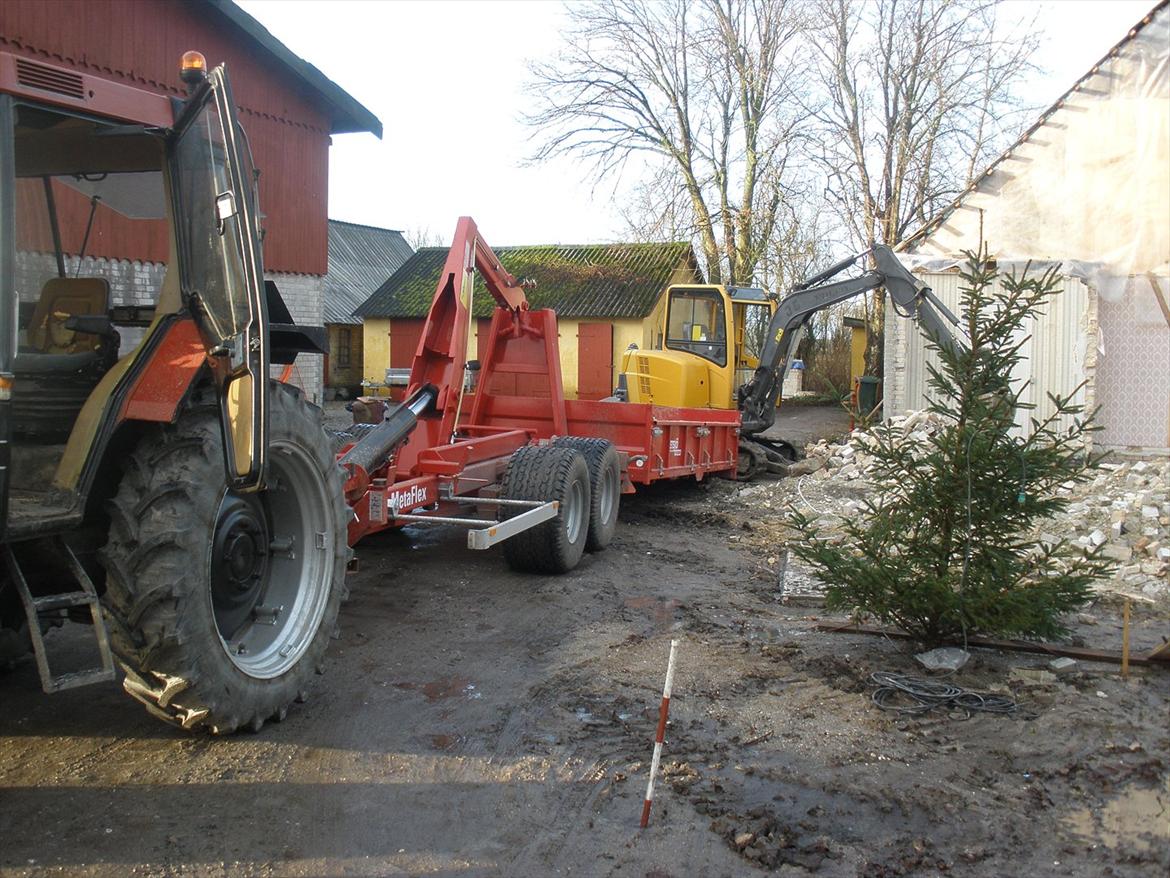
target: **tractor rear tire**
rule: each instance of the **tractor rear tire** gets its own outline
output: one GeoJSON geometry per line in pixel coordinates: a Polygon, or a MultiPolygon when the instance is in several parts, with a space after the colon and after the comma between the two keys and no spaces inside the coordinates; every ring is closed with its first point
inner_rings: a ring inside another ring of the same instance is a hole
{"type": "Polygon", "coordinates": [[[269,474],[265,491],[241,495],[226,488],[218,407],[213,403],[190,406],[177,423],[143,439],[129,456],[120,488],[110,504],[110,535],[100,557],[108,573],[104,602],[114,652],[126,673],[123,687],[157,717],[185,728],[225,734],[244,727],[257,732],[268,719],[283,719],[292,701],[303,701],[335,629],[340,604],[345,595],[347,509],[339,469],[318,408],[309,404],[295,387],[273,383],[270,395],[269,474]]]}
{"type": "MultiPolygon", "coordinates": [[[[590,477],[585,458],[573,448],[549,446],[528,446],[513,452],[501,483],[501,497],[505,499],[536,501],[559,501],[559,510],[555,517],[503,541],[504,558],[513,569],[525,572],[556,574],[567,572],[577,565],[584,551],[589,529],[590,497],[590,477]]],[[[525,511],[524,507],[502,506],[501,515],[506,519],[525,511]]]]}
{"type": "Polygon", "coordinates": [[[612,443],[605,439],[578,437],[562,437],[554,441],[554,446],[574,448],[582,454],[589,468],[591,496],[589,528],[585,547],[588,552],[603,551],[612,540],[617,528],[621,493],[621,475],[618,454],[612,443]]]}

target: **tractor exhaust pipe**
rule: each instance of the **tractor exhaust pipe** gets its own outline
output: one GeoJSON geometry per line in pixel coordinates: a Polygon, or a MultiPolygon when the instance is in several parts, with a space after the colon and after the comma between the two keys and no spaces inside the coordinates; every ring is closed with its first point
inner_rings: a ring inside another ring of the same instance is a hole
{"type": "Polygon", "coordinates": [[[371,473],[382,465],[415,428],[419,416],[434,405],[438,392],[435,386],[428,384],[418,390],[407,400],[388,413],[383,421],[363,436],[338,462],[344,466],[353,465],[359,467],[366,473],[371,473]]]}

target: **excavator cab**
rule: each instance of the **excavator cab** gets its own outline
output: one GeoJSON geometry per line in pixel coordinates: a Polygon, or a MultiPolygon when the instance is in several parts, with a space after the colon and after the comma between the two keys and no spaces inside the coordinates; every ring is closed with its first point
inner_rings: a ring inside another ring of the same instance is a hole
{"type": "Polygon", "coordinates": [[[761,289],[726,287],[719,285],[673,285],[666,291],[664,315],[654,335],[654,345],[650,350],[632,349],[624,354],[617,396],[627,401],[679,407],[733,409],[736,405],[736,391],[742,382],[749,380],[758,363],[763,334],[775,305],[774,300],[761,289]]]}

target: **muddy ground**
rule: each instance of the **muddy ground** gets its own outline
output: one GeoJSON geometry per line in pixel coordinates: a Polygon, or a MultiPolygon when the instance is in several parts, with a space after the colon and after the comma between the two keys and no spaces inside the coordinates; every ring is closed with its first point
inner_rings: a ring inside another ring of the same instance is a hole
{"type": "MultiPolygon", "coordinates": [[[[873,706],[868,675],[878,670],[917,673],[906,643],[816,630],[828,618],[815,601],[781,594],[774,555],[758,539],[763,514],[723,480],[704,485],[670,486],[625,499],[617,540],[564,577],[538,577],[510,572],[498,552],[472,553],[459,530],[413,528],[369,540],[327,664],[310,699],[279,725],[223,739],[181,734],[151,719],[114,685],[43,697],[30,662],[0,680],[0,875],[168,876],[173,875],[682,876],[779,874],[789,876],[1165,876],[1170,867],[1170,670],[1135,669],[1127,682],[1112,665],[1083,663],[1051,684],[1013,681],[1012,668],[1045,666],[1043,657],[982,651],[952,681],[972,689],[996,688],[1022,702],[1018,716],[902,718],[873,706]],[[649,830],[637,830],[669,640],[681,641],[663,774],[649,830]]],[[[1117,607],[1100,603],[1074,624],[1081,643],[1115,649],[1120,639],[1117,607]]],[[[1166,612],[1144,605],[1135,611],[1135,648],[1149,648],[1170,632],[1166,612]]],[[[55,631],[55,648],[71,649],[71,635],[55,631]]],[[[785,590],[801,583],[800,571],[789,566],[785,590]]]]}

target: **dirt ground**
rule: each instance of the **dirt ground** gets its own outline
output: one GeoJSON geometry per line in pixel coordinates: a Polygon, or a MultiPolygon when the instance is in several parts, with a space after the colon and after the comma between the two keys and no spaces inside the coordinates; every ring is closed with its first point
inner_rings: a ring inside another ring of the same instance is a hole
{"type": "Polygon", "coordinates": [[[812,405],[808,404],[783,404],[777,412],[775,423],[764,435],[768,438],[783,439],[800,448],[811,442],[838,437],[849,430],[849,414],[841,405],[835,404],[812,405]]]}
{"type": "MultiPolygon", "coordinates": [[[[1126,682],[1113,665],[1084,663],[1049,684],[1020,683],[1011,670],[1046,666],[1044,657],[981,651],[951,681],[972,689],[997,688],[1022,702],[1019,716],[905,717],[881,711],[870,701],[872,671],[918,672],[905,642],[815,630],[827,617],[814,601],[788,595],[803,582],[801,571],[789,564],[783,592],[759,520],[778,513],[757,507],[729,482],[667,486],[625,499],[616,542],[563,577],[511,573],[498,552],[469,552],[462,531],[443,527],[380,535],[362,545],[352,598],[342,611],[339,634],[313,695],[281,724],[224,739],[188,736],[152,720],[113,684],[44,697],[30,661],[0,680],[0,875],[293,876],[340,875],[501,876],[751,876],[766,870],[785,876],[1166,876],[1170,865],[1170,669],[1135,668],[1126,682]],[[661,780],[649,830],[637,829],[670,638],[681,645],[661,780]]],[[[1083,644],[1116,649],[1121,638],[1117,607],[1100,603],[1074,622],[1083,644]]],[[[1141,606],[1135,616],[1135,649],[1148,649],[1170,630],[1166,612],[1141,606]]],[[[68,651],[74,640],[56,631],[50,645],[68,651]]]]}

